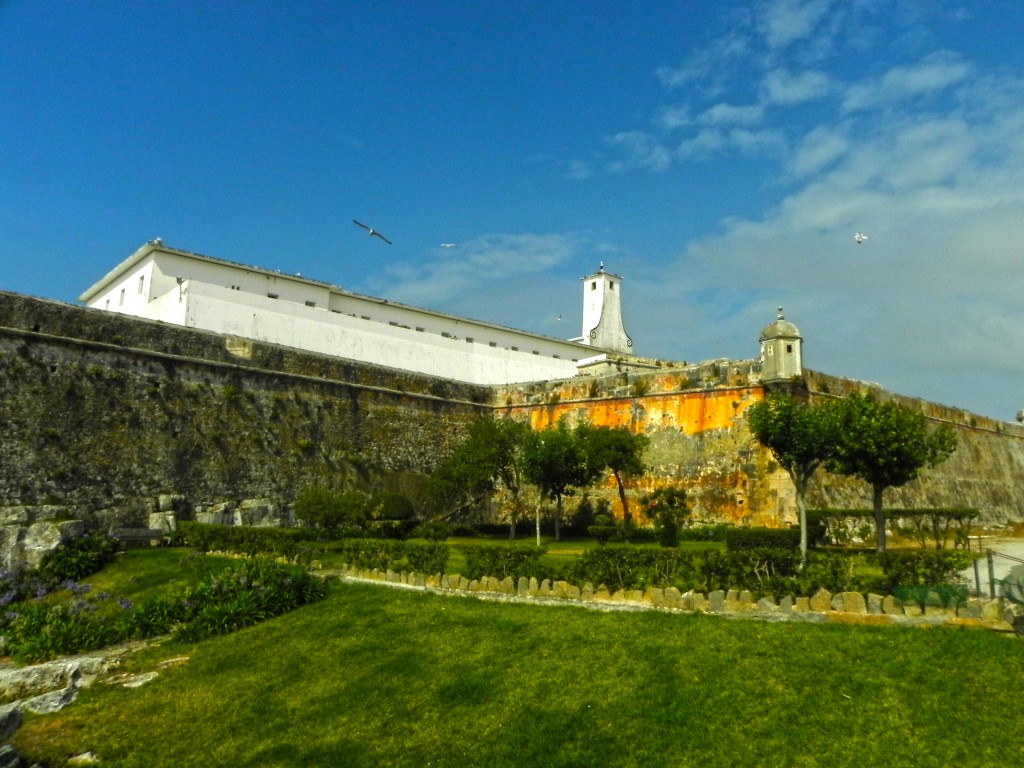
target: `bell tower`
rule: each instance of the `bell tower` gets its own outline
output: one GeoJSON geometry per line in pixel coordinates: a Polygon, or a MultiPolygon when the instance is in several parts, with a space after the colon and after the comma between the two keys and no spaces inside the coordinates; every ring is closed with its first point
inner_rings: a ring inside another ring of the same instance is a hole
{"type": "Polygon", "coordinates": [[[582,278],[583,288],[582,343],[613,352],[629,352],[633,342],[625,331],[623,325],[620,300],[622,277],[605,271],[602,261],[597,272],[582,278]]]}

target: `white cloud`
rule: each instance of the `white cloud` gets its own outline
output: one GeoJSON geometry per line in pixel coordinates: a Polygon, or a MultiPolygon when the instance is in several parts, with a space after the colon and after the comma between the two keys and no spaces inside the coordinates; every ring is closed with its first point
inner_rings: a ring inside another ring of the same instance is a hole
{"type": "Polygon", "coordinates": [[[784,47],[796,41],[810,37],[831,8],[832,0],[779,0],[775,2],[769,2],[762,6],[758,22],[758,26],[770,48],[775,49],[784,47]]]}
{"type": "Polygon", "coordinates": [[[714,125],[733,124],[750,125],[759,123],[763,120],[764,110],[760,105],[736,106],[724,103],[719,103],[704,112],[697,118],[697,122],[704,125],[714,125]]]}
{"type": "Polygon", "coordinates": [[[568,261],[579,249],[579,238],[568,234],[503,234],[488,235],[460,244],[458,249],[446,249],[435,257],[387,267],[383,278],[370,287],[373,292],[403,303],[428,307],[446,306],[454,313],[475,317],[494,317],[496,313],[486,309],[495,302],[495,295],[505,296],[509,275],[522,276],[542,273],[568,261]],[[468,310],[475,305],[476,311],[468,310]]]}
{"type": "Polygon", "coordinates": [[[745,59],[750,53],[750,39],[742,30],[738,29],[724,35],[707,46],[692,53],[677,67],[661,66],[656,71],[656,75],[665,87],[672,89],[687,87],[695,84],[701,88],[714,93],[721,86],[723,75],[737,62],[745,59]]]}
{"type": "Polygon", "coordinates": [[[830,79],[824,72],[809,70],[793,73],[783,68],[772,69],[767,73],[762,83],[765,101],[772,104],[791,105],[818,99],[828,94],[830,90],[830,79]]]}
{"type": "Polygon", "coordinates": [[[798,176],[806,176],[820,171],[844,156],[848,151],[850,142],[846,135],[840,130],[823,127],[818,127],[807,133],[790,162],[790,172],[798,176]]]}
{"type": "Polygon", "coordinates": [[[933,93],[964,81],[971,74],[971,66],[956,55],[948,52],[935,52],[919,63],[893,67],[875,82],[858,84],[849,88],[844,98],[843,109],[848,112],[868,109],[893,102],[933,93]]]}
{"type": "Polygon", "coordinates": [[[617,172],[637,168],[655,171],[662,171],[670,166],[672,159],[670,150],[662,144],[658,138],[649,133],[642,131],[630,131],[620,133],[610,137],[606,140],[608,144],[621,149],[625,154],[624,160],[610,164],[608,169],[617,172]]]}

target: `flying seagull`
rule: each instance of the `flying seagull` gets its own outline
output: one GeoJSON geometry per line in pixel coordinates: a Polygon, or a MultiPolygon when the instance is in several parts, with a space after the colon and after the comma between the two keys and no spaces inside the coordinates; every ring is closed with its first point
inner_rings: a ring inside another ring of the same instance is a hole
{"type": "Polygon", "coordinates": [[[445,248],[453,248],[458,246],[454,243],[442,243],[441,242],[440,247],[445,248]]]}
{"type": "Polygon", "coordinates": [[[358,221],[353,219],[353,223],[364,229],[368,232],[370,236],[375,236],[379,238],[388,244],[392,244],[390,240],[389,240],[378,231],[358,221]]]}
{"type": "Polygon", "coordinates": [[[854,239],[858,244],[862,244],[864,242],[868,240],[868,236],[858,232],[854,235],[854,239]]]}

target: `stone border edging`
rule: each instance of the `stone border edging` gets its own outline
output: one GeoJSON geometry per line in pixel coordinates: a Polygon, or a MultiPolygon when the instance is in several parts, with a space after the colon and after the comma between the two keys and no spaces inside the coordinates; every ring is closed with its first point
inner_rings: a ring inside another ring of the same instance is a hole
{"type": "Polygon", "coordinates": [[[961,603],[954,599],[944,606],[937,592],[930,592],[924,605],[903,602],[896,597],[854,592],[831,593],[821,588],[813,597],[785,597],[778,601],[768,596],[755,601],[749,590],[717,590],[706,594],[699,592],[680,593],[676,587],[610,591],[602,584],[595,589],[589,582],[581,588],[567,582],[507,577],[502,580],[492,577],[470,580],[459,574],[427,575],[415,572],[357,568],[346,564],[341,569],[318,571],[323,577],[336,576],[346,581],[382,584],[444,594],[469,596],[494,600],[580,606],[604,610],[659,610],[718,615],[730,618],[751,618],[772,621],[830,622],[867,625],[926,626],[943,625],[1013,632],[1016,613],[1002,598],[971,598],[961,603]]]}

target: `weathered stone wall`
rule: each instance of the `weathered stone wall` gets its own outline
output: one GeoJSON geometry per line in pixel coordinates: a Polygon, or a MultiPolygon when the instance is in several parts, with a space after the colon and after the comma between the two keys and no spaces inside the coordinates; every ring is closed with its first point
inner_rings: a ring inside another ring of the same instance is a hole
{"type": "MultiPolygon", "coordinates": [[[[42,542],[64,535],[57,523],[82,519],[88,528],[147,527],[153,514],[208,514],[248,524],[255,506],[268,510],[259,519],[289,520],[289,503],[304,486],[319,484],[397,491],[420,501],[428,472],[461,440],[468,421],[490,411],[543,428],[562,419],[633,428],[651,438],[645,460],[652,470],[631,484],[631,499],[668,484],[685,488],[698,515],[705,520],[776,525],[795,521],[792,483],[746,430],[743,411],[764,396],[756,361],[715,361],[699,365],[663,364],[645,372],[615,371],[599,376],[489,389],[37,299],[0,292],[0,504],[6,525],[21,526],[11,547],[32,548],[24,542],[29,526],[45,523],[34,535],[42,542]]],[[[1024,428],[943,406],[897,396],[938,423],[952,423],[961,441],[951,460],[902,489],[887,491],[886,506],[971,506],[980,509],[986,522],[1024,520],[1024,428]]],[[[864,483],[819,473],[808,497],[812,506],[867,507],[871,496],[864,483]]],[[[810,397],[839,397],[864,385],[808,371],[803,378],[810,397]]],[[[615,502],[612,482],[597,492],[615,502]]]]}
{"type": "MultiPolygon", "coordinates": [[[[699,519],[758,525],[776,525],[796,522],[794,488],[786,473],[778,468],[768,451],[758,445],[745,425],[744,410],[765,396],[755,361],[719,361],[698,365],[666,366],[654,372],[621,372],[597,378],[514,386],[501,389],[495,398],[504,416],[525,421],[540,430],[566,417],[572,425],[587,420],[598,425],[625,426],[651,439],[644,460],[651,469],[644,477],[631,481],[629,495],[633,500],[658,487],[670,485],[684,488],[699,519]]],[[[945,464],[924,471],[919,479],[885,493],[886,507],[972,507],[980,510],[983,522],[1024,521],[1024,428],[933,403],[895,395],[875,388],[874,394],[922,411],[935,424],[951,424],[958,436],[958,449],[945,464]]],[[[809,507],[871,508],[870,488],[859,480],[832,475],[820,470],[807,494],[809,507]]],[[[837,397],[868,389],[865,384],[805,370],[803,393],[813,399],[837,397]]],[[[614,488],[610,483],[601,491],[618,512],[614,488]]]]}
{"type": "Polygon", "coordinates": [[[45,517],[83,519],[89,527],[145,526],[161,495],[177,498],[182,509],[252,498],[287,504],[305,486],[315,484],[392,490],[419,499],[427,473],[462,437],[465,424],[486,408],[486,389],[211,334],[0,292],[0,507],[20,509],[16,516],[38,519],[38,507],[57,511],[45,517]]]}

